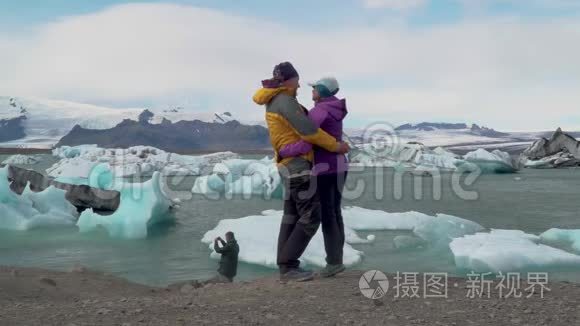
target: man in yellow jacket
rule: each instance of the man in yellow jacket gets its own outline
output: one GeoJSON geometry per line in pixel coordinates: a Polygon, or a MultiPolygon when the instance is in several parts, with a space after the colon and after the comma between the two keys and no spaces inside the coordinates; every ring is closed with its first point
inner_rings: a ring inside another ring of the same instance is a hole
{"type": "Polygon", "coordinates": [[[312,272],[301,269],[299,259],[318,229],[321,219],[320,201],[316,191],[311,172],[313,161],[313,151],[299,157],[280,158],[278,153],[283,146],[303,140],[332,152],[345,153],[349,151],[348,145],[341,143],[318,127],[308,118],[305,108],[299,104],[296,98],[297,90],[300,86],[298,73],[291,63],[284,62],[274,67],[273,78],[262,81],[262,88],[255,93],[253,100],[259,105],[266,105],[266,119],[270,135],[270,139],[275,152],[278,165],[285,187],[284,214],[282,221],[278,240],[277,263],[279,267],[281,280],[288,281],[305,281],[312,280],[314,276],[312,272]]]}

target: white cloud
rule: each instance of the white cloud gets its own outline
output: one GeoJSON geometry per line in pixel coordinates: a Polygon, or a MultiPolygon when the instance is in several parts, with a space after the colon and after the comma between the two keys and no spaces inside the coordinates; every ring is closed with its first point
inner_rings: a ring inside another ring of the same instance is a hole
{"type": "MultiPolygon", "coordinates": [[[[291,60],[307,81],[326,74],[333,74],[342,82],[342,94],[349,98],[353,120],[388,120],[395,124],[410,121],[452,119],[478,122],[502,129],[513,129],[514,124],[527,126],[531,129],[554,128],[565,115],[580,125],[580,114],[575,106],[579,102],[580,76],[580,41],[580,22],[561,19],[531,22],[519,19],[492,19],[416,28],[389,24],[373,27],[344,26],[339,29],[310,31],[197,7],[159,4],[132,4],[113,7],[90,15],[67,17],[39,28],[35,34],[16,40],[0,36],[0,94],[25,95],[90,101],[137,101],[144,98],[174,104],[176,99],[194,99],[199,96],[209,97],[213,106],[220,107],[252,120],[263,119],[263,113],[250,99],[260,80],[270,75],[274,63],[291,60]]],[[[306,87],[300,96],[303,101],[309,101],[306,87]]]]}
{"type": "Polygon", "coordinates": [[[384,9],[399,10],[403,10],[414,9],[422,7],[427,4],[427,0],[364,0],[364,5],[366,8],[375,9],[380,8],[384,9]]]}

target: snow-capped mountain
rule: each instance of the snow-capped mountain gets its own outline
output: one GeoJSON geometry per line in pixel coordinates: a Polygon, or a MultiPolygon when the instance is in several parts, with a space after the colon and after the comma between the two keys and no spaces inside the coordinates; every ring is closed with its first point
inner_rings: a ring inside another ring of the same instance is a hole
{"type": "MultiPolygon", "coordinates": [[[[145,108],[125,108],[121,109],[64,101],[0,96],[0,147],[49,148],[58,143],[61,138],[66,135],[77,125],[86,129],[102,130],[113,128],[125,119],[138,120],[139,115],[143,112],[145,108]]],[[[150,122],[154,124],[159,124],[166,120],[173,122],[198,120],[206,122],[224,123],[236,119],[229,113],[192,112],[179,107],[174,108],[152,110],[153,116],[150,122]]]]}
{"type": "Polygon", "coordinates": [[[464,133],[478,136],[491,137],[501,137],[508,136],[509,134],[496,131],[496,130],[475,124],[473,124],[470,126],[464,123],[436,123],[425,122],[417,124],[405,124],[398,127],[394,130],[401,132],[408,131],[425,131],[432,132],[440,130],[455,131],[459,131],[464,133]]]}

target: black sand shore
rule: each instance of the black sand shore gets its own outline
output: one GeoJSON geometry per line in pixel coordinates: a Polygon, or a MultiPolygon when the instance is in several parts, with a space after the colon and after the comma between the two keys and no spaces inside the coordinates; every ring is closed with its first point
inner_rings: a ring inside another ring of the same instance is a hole
{"type": "Polygon", "coordinates": [[[382,300],[369,300],[359,291],[359,279],[362,272],[350,271],[332,279],[320,279],[312,282],[280,284],[275,277],[248,282],[212,285],[196,289],[188,283],[177,284],[164,288],[153,288],[136,284],[111,276],[78,268],[68,273],[43,270],[0,267],[0,325],[202,325],[206,324],[219,325],[551,325],[580,325],[580,285],[565,283],[549,283],[550,291],[541,298],[538,292],[529,298],[499,298],[497,290],[490,291],[490,298],[468,298],[466,280],[449,278],[448,298],[423,298],[421,289],[419,298],[396,298],[392,288],[382,300]]]}

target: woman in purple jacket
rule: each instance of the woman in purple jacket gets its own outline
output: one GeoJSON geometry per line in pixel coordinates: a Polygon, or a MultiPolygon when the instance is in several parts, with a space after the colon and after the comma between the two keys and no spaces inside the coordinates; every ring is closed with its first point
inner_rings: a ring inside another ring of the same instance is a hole
{"type": "MultiPolygon", "coordinates": [[[[343,263],[343,249],[345,241],[345,236],[341,205],[343,188],[347,176],[348,166],[347,159],[344,154],[332,153],[318,147],[314,147],[315,165],[312,171],[317,179],[317,190],[320,198],[322,211],[322,227],[327,257],[327,266],[319,273],[323,277],[331,277],[345,270],[343,263]]],[[[340,89],[336,78],[328,77],[309,85],[313,87],[313,98],[315,105],[308,115],[317,126],[336,138],[341,143],[343,138],[343,121],[347,114],[346,99],[339,99],[335,96],[340,89]]],[[[282,158],[299,156],[309,153],[313,148],[312,144],[303,141],[287,145],[278,153],[282,158]]]]}

